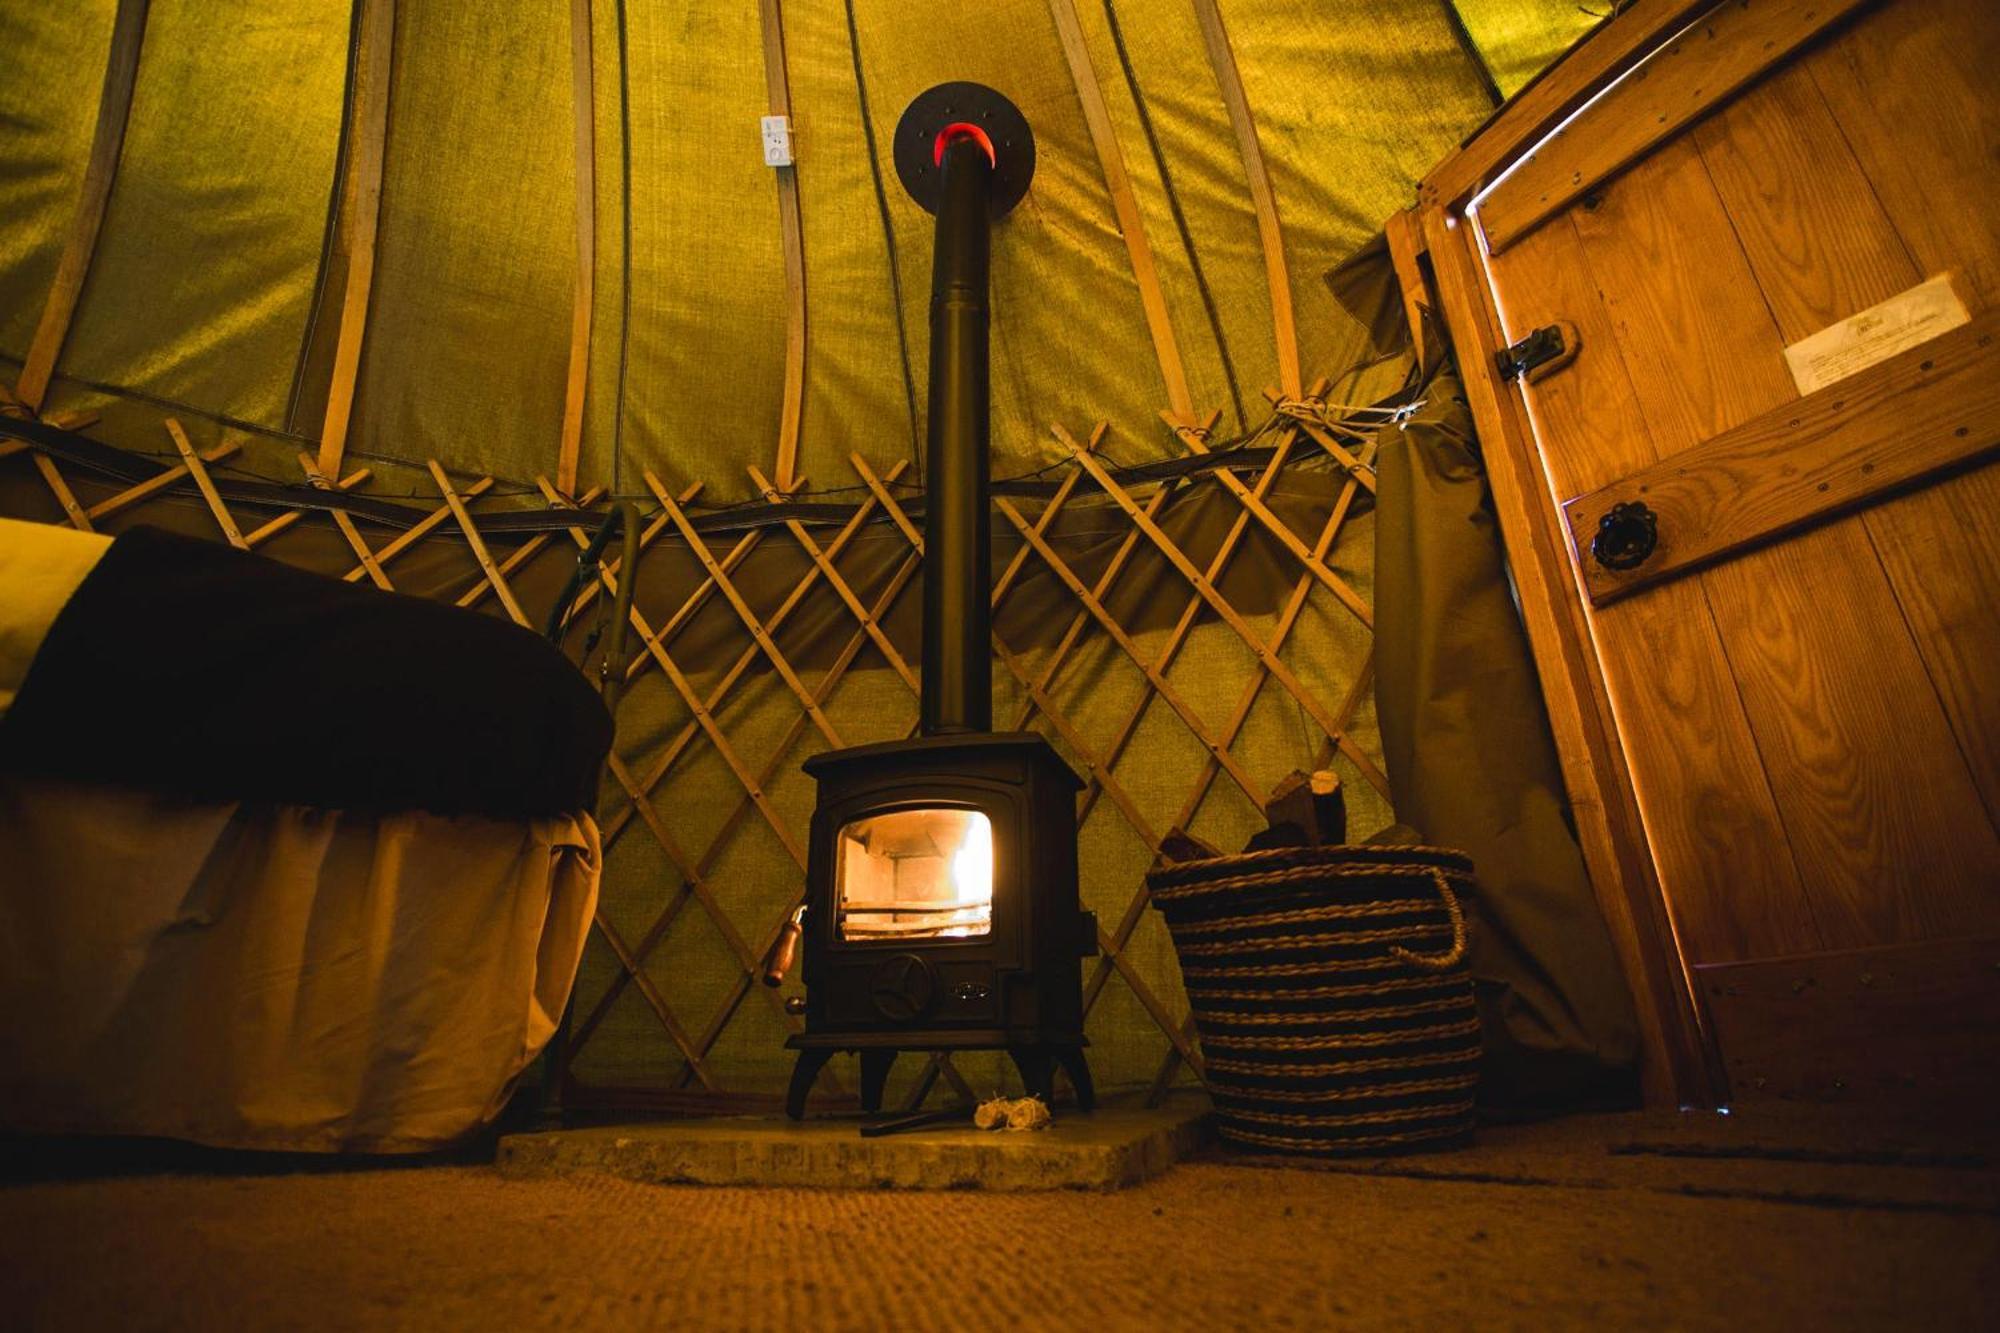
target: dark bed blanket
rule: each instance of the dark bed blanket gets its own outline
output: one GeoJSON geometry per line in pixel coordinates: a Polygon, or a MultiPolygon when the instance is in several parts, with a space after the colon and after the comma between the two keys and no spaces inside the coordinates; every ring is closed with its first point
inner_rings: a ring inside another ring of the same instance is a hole
{"type": "Polygon", "coordinates": [[[64,606],[34,658],[13,707],[0,720],[0,770],[134,787],[202,801],[239,799],[382,812],[410,810],[516,818],[589,811],[611,739],[611,720],[581,672],[540,636],[490,616],[311,574],[237,549],[141,527],[122,533],[64,606]]]}

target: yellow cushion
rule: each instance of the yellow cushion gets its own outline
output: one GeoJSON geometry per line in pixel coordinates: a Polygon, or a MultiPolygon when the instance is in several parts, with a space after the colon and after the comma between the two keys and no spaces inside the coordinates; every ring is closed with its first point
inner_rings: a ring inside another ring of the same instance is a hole
{"type": "Polygon", "coordinates": [[[0,714],[10,708],[45,635],[64,605],[110,545],[112,538],[67,527],[0,518],[0,714]]]}

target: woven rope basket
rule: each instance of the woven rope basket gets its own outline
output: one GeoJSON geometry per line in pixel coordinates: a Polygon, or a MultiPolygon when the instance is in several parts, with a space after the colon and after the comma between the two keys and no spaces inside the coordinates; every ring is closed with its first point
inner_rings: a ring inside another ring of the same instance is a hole
{"type": "Polygon", "coordinates": [[[1448,1146],[1470,1138],[1480,1042],[1472,984],[1464,963],[1467,929],[1462,900],[1474,887],[1471,862],[1455,851],[1420,847],[1341,846],[1276,849],[1174,864],[1149,873],[1150,895],[1170,926],[1202,1044],[1221,1135],[1247,1147],[1323,1156],[1370,1155],[1448,1146]]]}

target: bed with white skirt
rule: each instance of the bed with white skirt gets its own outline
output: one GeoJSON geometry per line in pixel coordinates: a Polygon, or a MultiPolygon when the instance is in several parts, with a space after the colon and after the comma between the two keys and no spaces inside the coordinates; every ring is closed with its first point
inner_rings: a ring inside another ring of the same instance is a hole
{"type": "Polygon", "coordinates": [[[0,1014],[0,1130],[160,1136],[220,1146],[309,1151],[414,1151],[449,1145],[490,1124],[554,1031],[574,979],[598,893],[602,851],[590,806],[611,723],[581,674],[539,637],[485,616],[341,583],[218,546],[137,528],[116,538],[0,519],[0,1014]]]}

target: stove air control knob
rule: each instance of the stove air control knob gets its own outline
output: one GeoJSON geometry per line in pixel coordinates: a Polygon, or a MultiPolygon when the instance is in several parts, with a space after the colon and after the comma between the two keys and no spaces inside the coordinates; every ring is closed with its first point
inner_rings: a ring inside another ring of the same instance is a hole
{"type": "Polygon", "coordinates": [[[932,968],[921,956],[903,952],[884,960],[876,969],[870,982],[870,996],[878,1012],[892,1022],[913,1022],[927,1014],[935,1002],[937,986],[932,968]]]}

